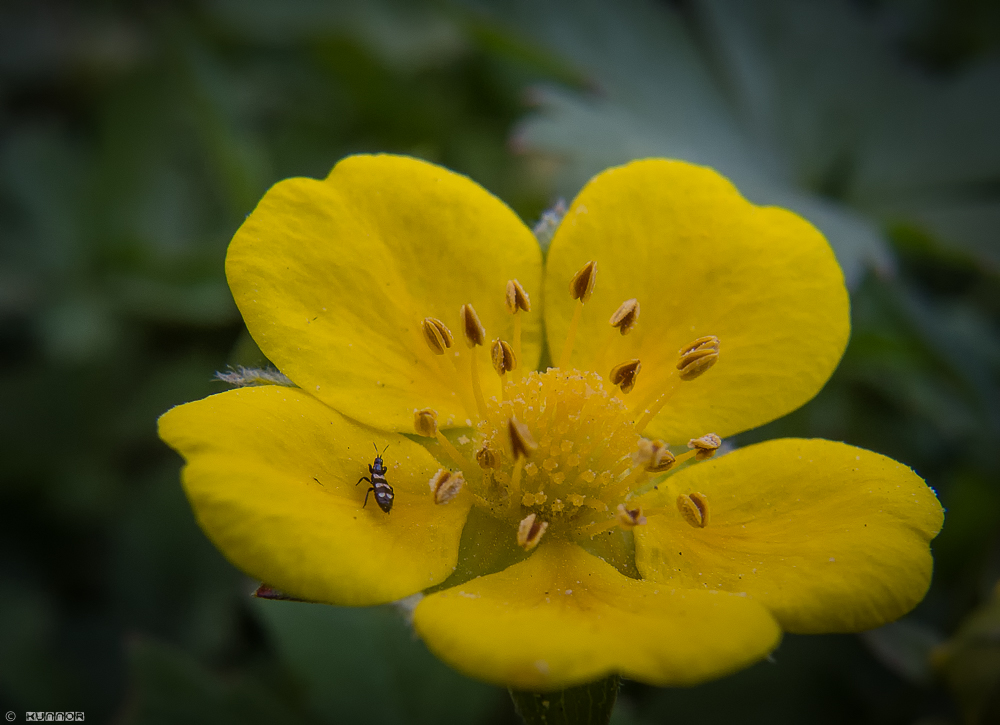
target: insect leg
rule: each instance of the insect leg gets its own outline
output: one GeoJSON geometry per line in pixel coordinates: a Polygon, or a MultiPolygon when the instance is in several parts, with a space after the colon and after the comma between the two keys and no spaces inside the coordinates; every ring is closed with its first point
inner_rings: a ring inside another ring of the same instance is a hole
{"type": "Polygon", "coordinates": [[[363,508],[365,508],[366,507],[369,494],[373,492],[375,489],[373,485],[372,487],[370,487],[366,493],[366,496],[363,504],[363,508]]]}
{"type": "Polygon", "coordinates": [[[356,484],[356,486],[360,484],[361,481],[366,481],[370,483],[371,483],[370,479],[368,477],[362,476],[356,484]]]}

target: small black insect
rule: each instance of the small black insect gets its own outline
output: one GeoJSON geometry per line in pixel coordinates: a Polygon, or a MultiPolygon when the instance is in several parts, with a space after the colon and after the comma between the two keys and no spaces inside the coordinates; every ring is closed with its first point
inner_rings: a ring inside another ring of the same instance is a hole
{"type": "Polygon", "coordinates": [[[374,491],[376,503],[387,515],[392,508],[394,496],[393,488],[386,480],[385,475],[387,471],[382,458],[389,445],[379,454],[377,447],[373,442],[377,454],[373,463],[369,467],[371,478],[364,476],[360,478],[356,485],[364,481],[370,482],[371,486],[366,493],[363,509],[367,504],[368,496],[374,491]]]}

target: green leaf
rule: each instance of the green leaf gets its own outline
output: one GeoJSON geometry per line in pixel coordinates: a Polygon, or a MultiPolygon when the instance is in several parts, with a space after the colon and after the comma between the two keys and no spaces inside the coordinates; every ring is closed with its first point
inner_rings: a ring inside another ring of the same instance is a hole
{"type": "Polygon", "coordinates": [[[929,684],[933,676],[930,657],[932,650],[943,642],[943,636],[936,631],[915,621],[903,620],[888,624],[860,635],[862,639],[872,652],[886,667],[905,679],[917,684],[929,684]]]}
{"type": "Polygon", "coordinates": [[[333,723],[481,723],[495,708],[501,695],[499,690],[464,678],[437,661],[414,636],[397,611],[390,607],[356,609],[293,602],[254,599],[254,607],[285,663],[305,683],[308,699],[314,711],[333,723]]]}
{"type": "Polygon", "coordinates": [[[600,2],[538,4],[514,1],[490,3],[498,16],[515,23],[526,35],[566,56],[591,78],[600,92],[590,95],[554,88],[538,88],[534,94],[539,110],[523,121],[513,140],[517,149],[554,158],[561,166],[556,191],[570,199],[590,177],[608,167],[651,156],[677,158],[714,168],[729,178],[754,203],[785,206],[801,214],[825,232],[851,285],[858,282],[866,266],[891,267],[890,257],[879,230],[869,220],[799,179],[792,150],[771,136],[761,137],[735,114],[681,20],[665,7],[642,0],[631,0],[611,6],[600,2]]]}
{"type": "Polygon", "coordinates": [[[194,725],[294,725],[308,721],[280,699],[267,687],[253,678],[244,678],[223,680],[185,653],[168,645],[142,639],[131,643],[129,655],[133,689],[129,711],[124,721],[130,725],[174,725],[179,722],[194,725]]]}
{"type": "Polygon", "coordinates": [[[984,725],[997,722],[1000,717],[1000,585],[996,586],[991,599],[965,619],[953,638],[940,648],[935,654],[935,663],[948,685],[970,725],[984,725]]]}

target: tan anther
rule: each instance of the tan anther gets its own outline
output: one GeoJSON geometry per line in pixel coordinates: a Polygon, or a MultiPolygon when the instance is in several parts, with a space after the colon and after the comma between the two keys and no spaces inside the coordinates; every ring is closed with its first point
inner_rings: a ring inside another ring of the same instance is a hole
{"type": "Polygon", "coordinates": [[[465,483],[464,474],[460,471],[454,472],[444,469],[439,469],[435,475],[429,480],[429,486],[436,504],[446,504],[456,497],[465,483]]]}
{"type": "Polygon", "coordinates": [[[461,307],[460,314],[464,337],[469,348],[484,345],[486,334],[485,330],[477,314],[471,304],[465,304],[461,307]]]}
{"type": "Polygon", "coordinates": [[[491,348],[491,357],[493,366],[498,375],[502,376],[511,371],[517,368],[517,362],[513,350],[507,342],[498,339],[493,342],[491,348]]]}
{"type": "Polygon", "coordinates": [[[498,463],[498,455],[485,444],[474,454],[476,459],[481,468],[486,469],[496,468],[498,463]]]}
{"type": "Polygon", "coordinates": [[[646,524],[646,518],[643,514],[641,506],[631,509],[627,508],[624,504],[619,504],[617,508],[616,515],[620,526],[626,529],[631,529],[637,526],[646,524]]]}
{"type": "Polygon", "coordinates": [[[517,535],[517,544],[528,551],[534,548],[539,542],[548,527],[548,523],[538,518],[533,512],[523,519],[519,525],[517,535]]]}
{"type": "Polygon", "coordinates": [[[720,340],[714,336],[704,336],[693,341],[679,351],[679,358],[676,366],[680,373],[681,380],[688,381],[695,379],[712,367],[719,360],[720,340]]]}
{"type": "Polygon", "coordinates": [[[637,322],[640,311],[640,307],[637,299],[633,298],[623,302],[609,320],[611,326],[619,329],[621,335],[626,335],[630,332],[637,322]]]}
{"type": "Polygon", "coordinates": [[[712,457],[721,445],[721,438],[717,435],[713,433],[709,433],[698,438],[690,440],[687,447],[696,450],[695,459],[701,461],[712,457]]]}
{"type": "Polygon", "coordinates": [[[414,413],[414,427],[417,434],[426,437],[433,437],[437,435],[438,429],[437,418],[438,414],[435,410],[427,408],[428,409],[416,410],[414,413]]]}
{"type": "Polygon", "coordinates": [[[652,441],[647,439],[640,439],[638,452],[634,457],[637,464],[642,465],[646,471],[658,473],[669,470],[675,462],[675,457],[668,449],[665,443],[661,440],[652,441]]]}
{"type": "Polygon", "coordinates": [[[638,375],[641,369],[641,362],[637,359],[633,359],[622,363],[613,367],[609,374],[609,378],[612,384],[617,385],[623,393],[627,394],[633,389],[638,375]]]}
{"type": "Polygon", "coordinates": [[[528,458],[538,447],[526,426],[515,418],[511,417],[508,423],[508,432],[513,456],[515,460],[520,457],[528,458]]]}
{"type": "Polygon", "coordinates": [[[591,260],[580,271],[575,274],[570,283],[570,290],[572,298],[585,302],[589,299],[593,292],[596,280],[596,261],[591,260]]]}
{"type": "Polygon", "coordinates": [[[703,494],[696,492],[680,495],[677,499],[677,506],[684,519],[692,526],[696,528],[704,528],[709,523],[709,512],[707,499],[703,494]]]}
{"type": "Polygon", "coordinates": [[[506,306],[509,313],[514,314],[519,310],[530,312],[530,300],[525,290],[517,280],[513,279],[508,281],[506,287],[506,306]]]}
{"type": "Polygon", "coordinates": [[[425,317],[421,323],[421,327],[424,338],[431,350],[438,355],[443,355],[447,349],[452,346],[454,339],[451,332],[444,323],[437,319],[430,317],[425,317]]]}

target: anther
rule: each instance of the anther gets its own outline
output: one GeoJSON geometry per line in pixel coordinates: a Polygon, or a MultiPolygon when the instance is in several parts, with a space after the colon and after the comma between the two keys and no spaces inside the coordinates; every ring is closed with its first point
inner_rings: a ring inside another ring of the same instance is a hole
{"type": "Polygon", "coordinates": [[[425,317],[421,323],[421,329],[425,340],[432,351],[438,355],[443,355],[446,349],[452,346],[454,339],[451,332],[444,323],[437,319],[430,317],[425,317]]]}
{"type": "Polygon", "coordinates": [[[429,486],[436,504],[446,504],[455,498],[463,487],[465,480],[462,472],[454,472],[444,469],[439,469],[435,475],[429,480],[429,486]]]}
{"type": "Polygon", "coordinates": [[[641,369],[641,362],[637,359],[633,359],[622,363],[612,368],[609,375],[610,382],[620,388],[623,393],[628,394],[634,387],[637,376],[641,369]]]}
{"type": "Polygon", "coordinates": [[[498,375],[502,377],[508,372],[514,370],[517,366],[517,360],[511,347],[507,342],[498,339],[494,341],[491,347],[491,352],[492,364],[498,375]]]}
{"type": "Polygon", "coordinates": [[[416,410],[414,413],[414,427],[417,434],[426,437],[434,437],[438,434],[437,413],[434,409],[428,409],[416,410]]]}
{"type": "Polygon", "coordinates": [[[530,299],[523,287],[516,279],[508,281],[506,287],[506,305],[507,309],[510,314],[515,314],[520,310],[530,313],[530,299]]]}
{"type": "MultiPolygon", "coordinates": [[[[521,359],[521,311],[530,312],[530,299],[517,279],[507,281],[505,301],[508,312],[513,315],[513,355],[515,362],[521,359]]],[[[520,379],[520,372],[518,372],[514,379],[520,379]]]]}
{"type": "Polygon", "coordinates": [[[485,329],[480,321],[478,316],[471,304],[464,304],[460,310],[460,314],[464,337],[468,348],[474,352],[469,355],[470,371],[470,377],[475,401],[480,420],[486,417],[487,408],[483,394],[475,352],[475,348],[484,344],[486,337],[485,329]]]}
{"type": "Polygon", "coordinates": [[[585,265],[572,279],[569,286],[571,297],[577,301],[570,324],[569,329],[557,366],[562,369],[568,368],[574,344],[576,332],[579,325],[584,304],[592,295],[596,281],[596,262],[592,260],[585,265]]]}
{"type": "Polygon", "coordinates": [[[695,460],[705,460],[712,457],[719,448],[722,442],[720,437],[713,433],[709,433],[698,438],[692,439],[688,442],[688,447],[695,450],[695,460]]]}
{"type": "Polygon", "coordinates": [[[455,447],[438,428],[438,412],[432,409],[427,408],[414,411],[414,429],[418,435],[426,437],[434,437],[451,458],[461,468],[468,467],[468,462],[455,447]]]}
{"type": "Polygon", "coordinates": [[[617,328],[622,336],[626,335],[630,332],[637,322],[640,311],[640,307],[637,299],[633,298],[623,302],[611,317],[609,322],[612,327],[617,328]]]}
{"type": "Polygon", "coordinates": [[[623,503],[618,505],[616,515],[619,525],[626,529],[631,529],[637,526],[646,524],[647,520],[643,514],[641,506],[631,509],[627,508],[623,503]]]}
{"type": "Polygon", "coordinates": [[[712,367],[719,359],[720,340],[714,336],[704,336],[693,341],[679,351],[679,358],[676,366],[679,371],[681,380],[688,381],[695,379],[712,367]]]}
{"type": "Polygon", "coordinates": [[[475,457],[480,467],[484,469],[491,469],[496,468],[499,461],[497,455],[488,445],[485,444],[476,452],[475,457]]]}
{"type": "Polygon", "coordinates": [[[706,527],[709,521],[709,512],[707,499],[703,494],[696,492],[680,495],[677,499],[677,508],[685,520],[693,527],[698,528],[702,528],[706,527]]]}
{"type": "Polygon", "coordinates": [[[716,336],[704,336],[693,341],[679,351],[679,357],[676,367],[679,374],[671,373],[668,377],[668,387],[650,404],[646,402],[636,407],[635,413],[638,417],[635,427],[636,431],[641,433],[650,422],[660,411],[677,390],[679,385],[678,381],[691,381],[703,374],[718,361],[720,342],[716,336]]]}
{"type": "Polygon", "coordinates": [[[465,304],[461,307],[460,314],[463,331],[467,346],[471,348],[484,345],[486,337],[485,329],[471,304],[465,304]]]}
{"type": "Polygon", "coordinates": [[[570,283],[570,291],[572,298],[585,303],[589,299],[593,292],[596,281],[596,261],[591,260],[582,269],[575,274],[570,283]]]}
{"type": "Polygon", "coordinates": [[[518,526],[517,537],[517,543],[528,552],[537,546],[542,536],[548,527],[548,523],[538,518],[533,512],[523,519],[518,526]]]}
{"type": "Polygon", "coordinates": [[[527,426],[520,422],[516,418],[510,417],[508,424],[508,432],[512,453],[515,459],[528,457],[537,450],[538,446],[531,436],[527,426]]]}
{"type": "Polygon", "coordinates": [[[676,458],[668,449],[665,443],[661,440],[651,441],[647,439],[640,439],[638,453],[635,457],[637,464],[641,464],[647,472],[656,473],[667,471],[674,465],[676,458]]]}

